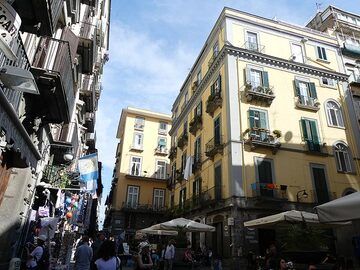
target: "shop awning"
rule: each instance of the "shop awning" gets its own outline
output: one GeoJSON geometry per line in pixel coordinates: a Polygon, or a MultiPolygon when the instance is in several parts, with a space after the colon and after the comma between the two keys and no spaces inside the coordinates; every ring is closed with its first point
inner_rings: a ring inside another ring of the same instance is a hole
{"type": "Polygon", "coordinates": [[[215,231],[215,227],[205,224],[200,223],[195,221],[183,218],[177,218],[172,220],[154,225],[150,227],[151,229],[156,230],[173,230],[178,231],[180,230],[190,232],[213,232],[215,231]]]}

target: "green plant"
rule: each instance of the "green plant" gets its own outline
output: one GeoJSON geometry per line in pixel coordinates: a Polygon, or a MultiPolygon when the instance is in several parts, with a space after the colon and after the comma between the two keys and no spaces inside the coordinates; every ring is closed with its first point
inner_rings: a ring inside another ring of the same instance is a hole
{"type": "Polygon", "coordinates": [[[275,137],[280,138],[282,136],[282,132],[279,130],[274,130],[273,133],[275,136],[275,137]]]}
{"type": "Polygon", "coordinates": [[[244,136],[250,132],[250,128],[248,128],[243,132],[243,136],[244,136]]]}

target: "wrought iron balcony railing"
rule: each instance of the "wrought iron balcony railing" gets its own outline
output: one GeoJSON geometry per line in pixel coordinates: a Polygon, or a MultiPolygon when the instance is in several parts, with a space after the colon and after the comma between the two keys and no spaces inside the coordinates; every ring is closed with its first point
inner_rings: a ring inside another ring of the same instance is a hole
{"type": "Polygon", "coordinates": [[[149,204],[141,204],[137,203],[123,202],[122,209],[122,210],[129,211],[144,212],[161,213],[165,212],[167,209],[163,203],[163,205],[149,204]]]}
{"type": "Polygon", "coordinates": [[[206,103],[206,112],[213,116],[214,113],[217,108],[222,107],[222,99],[221,92],[216,92],[218,93],[214,93],[209,96],[206,103]]]}
{"type": "Polygon", "coordinates": [[[279,140],[279,135],[274,134],[274,135],[270,134],[270,130],[261,128],[250,128],[245,131],[245,133],[247,133],[246,143],[250,145],[252,150],[256,149],[257,147],[261,147],[270,148],[275,155],[276,151],[280,148],[281,144],[279,140]]]}
{"type": "Polygon", "coordinates": [[[257,182],[251,184],[252,194],[253,197],[272,198],[270,199],[286,200],[288,199],[287,192],[288,185],[279,185],[272,183],[261,183],[257,182]]]}
{"type": "Polygon", "coordinates": [[[183,132],[183,134],[179,137],[177,146],[182,149],[183,149],[184,146],[188,144],[188,134],[187,132],[183,132]]]}
{"type": "Polygon", "coordinates": [[[260,44],[256,42],[252,42],[246,41],[248,42],[245,42],[243,46],[241,47],[246,49],[248,50],[257,52],[262,53],[266,52],[265,51],[265,46],[260,44]]]}
{"type": "Polygon", "coordinates": [[[222,135],[212,138],[205,146],[206,147],[205,151],[205,155],[208,157],[213,158],[217,153],[222,154],[224,146],[223,137],[222,135]]]}
{"type": "Polygon", "coordinates": [[[307,96],[299,95],[298,97],[297,95],[296,106],[299,108],[307,109],[308,110],[318,111],[320,108],[320,102],[315,98],[314,98],[307,96]]]}
{"type": "Polygon", "coordinates": [[[201,115],[197,115],[190,121],[189,126],[189,132],[194,135],[196,134],[197,130],[201,129],[202,127],[202,117],[201,115]]]}
{"type": "Polygon", "coordinates": [[[201,170],[202,164],[202,156],[200,154],[196,154],[198,155],[193,156],[193,160],[192,169],[193,173],[197,172],[197,171],[201,170]]]}
{"type": "Polygon", "coordinates": [[[257,85],[253,82],[247,82],[245,86],[245,95],[248,102],[250,102],[253,100],[262,101],[267,103],[270,105],[275,97],[274,90],[273,92],[273,87],[266,87],[261,85],[257,85]]]}
{"type": "Polygon", "coordinates": [[[168,155],[169,151],[168,150],[165,146],[157,146],[155,149],[155,154],[160,155],[166,155],[164,156],[168,155]]]}
{"type": "Polygon", "coordinates": [[[177,147],[173,146],[172,146],[169,153],[169,159],[172,160],[175,158],[176,158],[177,151],[177,147]]]}

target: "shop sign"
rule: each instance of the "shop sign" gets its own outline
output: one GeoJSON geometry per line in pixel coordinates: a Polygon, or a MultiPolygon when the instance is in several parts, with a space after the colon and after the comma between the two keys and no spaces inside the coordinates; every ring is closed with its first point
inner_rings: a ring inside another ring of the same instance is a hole
{"type": "Polygon", "coordinates": [[[0,49],[5,53],[6,57],[12,60],[16,60],[17,57],[11,48],[12,44],[16,41],[21,24],[21,19],[14,9],[13,9],[11,5],[6,2],[2,0],[0,2],[0,49]]]}

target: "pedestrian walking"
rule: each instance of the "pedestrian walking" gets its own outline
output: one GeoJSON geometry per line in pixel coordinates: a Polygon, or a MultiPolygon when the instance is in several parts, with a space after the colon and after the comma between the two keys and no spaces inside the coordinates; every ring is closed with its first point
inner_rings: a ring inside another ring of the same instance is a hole
{"type": "Polygon", "coordinates": [[[153,263],[151,257],[150,248],[150,244],[146,241],[144,241],[139,244],[139,252],[138,254],[134,256],[135,266],[135,270],[141,270],[148,269],[152,269],[153,265],[153,263]]]}
{"type": "Polygon", "coordinates": [[[97,268],[97,270],[121,270],[121,260],[116,255],[116,246],[114,241],[106,240],[100,245],[98,252],[98,257],[99,257],[95,262],[95,264],[97,268]]]}
{"type": "Polygon", "coordinates": [[[27,269],[32,270],[47,270],[48,266],[46,263],[49,259],[48,256],[48,252],[46,252],[45,243],[47,237],[43,235],[40,235],[37,239],[37,246],[30,253],[28,249],[28,258],[26,266],[27,266],[27,269]]]}
{"type": "Polygon", "coordinates": [[[75,254],[75,270],[88,270],[90,269],[91,261],[93,257],[93,252],[90,246],[89,245],[89,237],[87,236],[83,236],[82,239],[82,245],[81,245],[76,249],[75,254]]]}
{"type": "Polygon", "coordinates": [[[175,251],[174,240],[170,239],[172,240],[169,240],[168,244],[165,248],[164,257],[164,270],[172,270],[174,258],[175,258],[175,251]]]}

